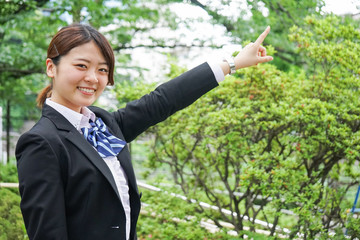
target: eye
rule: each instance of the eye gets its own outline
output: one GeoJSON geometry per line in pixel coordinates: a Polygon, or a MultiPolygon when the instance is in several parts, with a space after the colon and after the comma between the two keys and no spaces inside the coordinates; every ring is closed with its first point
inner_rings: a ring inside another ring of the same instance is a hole
{"type": "Polygon", "coordinates": [[[86,65],[82,64],[76,64],[76,66],[80,68],[85,69],[87,68],[86,65]]]}
{"type": "Polygon", "coordinates": [[[108,69],[104,68],[99,69],[100,72],[108,73],[108,69]]]}

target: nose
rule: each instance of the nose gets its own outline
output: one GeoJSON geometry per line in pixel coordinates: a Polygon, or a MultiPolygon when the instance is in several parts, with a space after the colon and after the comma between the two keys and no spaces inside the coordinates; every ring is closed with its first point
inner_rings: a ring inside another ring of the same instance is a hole
{"type": "Polygon", "coordinates": [[[88,82],[93,83],[97,83],[98,81],[97,75],[95,70],[91,70],[87,71],[85,78],[85,81],[88,82]]]}

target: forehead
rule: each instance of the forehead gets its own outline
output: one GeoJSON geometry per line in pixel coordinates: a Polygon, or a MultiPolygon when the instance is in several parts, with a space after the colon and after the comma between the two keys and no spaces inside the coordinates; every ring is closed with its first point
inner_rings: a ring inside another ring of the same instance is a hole
{"type": "Polygon", "coordinates": [[[89,42],[81,45],[80,45],[70,50],[66,56],[74,60],[77,59],[82,59],[90,61],[95,61],[95,60],[102,63],[104,62],[105,63],[106,62],[104,57],[98,46],[92,41],[89,42]]]}

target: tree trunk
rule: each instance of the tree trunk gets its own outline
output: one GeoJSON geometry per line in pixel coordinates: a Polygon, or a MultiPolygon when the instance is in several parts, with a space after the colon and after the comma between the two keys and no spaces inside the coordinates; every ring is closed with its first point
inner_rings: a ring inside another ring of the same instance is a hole
{"type": "Polygon", "coordinates": [[[9,163],[10,159],[10,100],[7,100],[7,107],[6,124],[6,149],[7,153],[6,162],[4,163],[9,163]]]}

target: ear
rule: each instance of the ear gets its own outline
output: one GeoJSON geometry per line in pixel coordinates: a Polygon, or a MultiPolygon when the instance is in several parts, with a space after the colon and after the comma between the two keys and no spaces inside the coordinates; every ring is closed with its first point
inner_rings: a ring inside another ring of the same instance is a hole
{"type": "Polygon", "coordinates": [[[56,67],[52,60],[53,59],[47,58],[46,61],[46,72],[48,77],[53,78],[55,75],[56,71],[56,67]]]}

